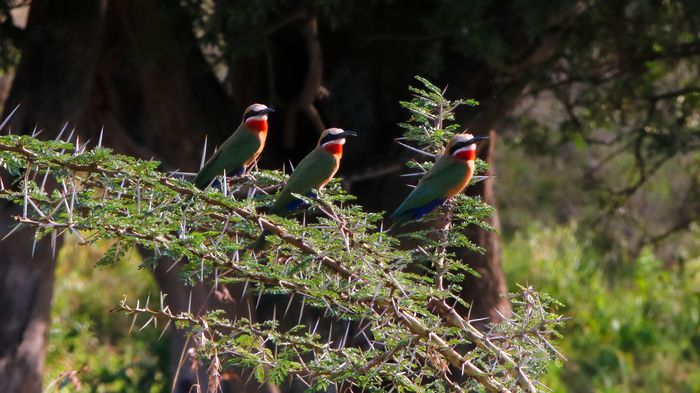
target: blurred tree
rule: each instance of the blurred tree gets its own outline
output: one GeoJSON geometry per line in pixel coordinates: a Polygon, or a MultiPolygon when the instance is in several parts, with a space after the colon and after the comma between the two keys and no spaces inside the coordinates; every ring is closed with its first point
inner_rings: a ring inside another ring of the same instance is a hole
{"type": "Polygon", "coordinates": [[[700,54],[700,5],[690,1],[624,1],[620,2],[599,2],[579,19],[549,72],[539,74],[532,82],[524,100],[528,109],[520,111],[522,132],[514,136],[531,154],[554,155],[566,166],[574,169],[586,190],[575,204],[580,205],[563,216],[580,215],[586,222],[583,227],[597,227],[598,247],[608,251],[607,266],[635,259],[644,246],[651,245],[667,260],[684,261],[687,257],[683,237],[692,236],[688,230],[700,219],[700,183],[697,175],[700,171],[700,89],[697,59],[700,54]],[[543,117],[541,102],[550,104],[543,117]]]}

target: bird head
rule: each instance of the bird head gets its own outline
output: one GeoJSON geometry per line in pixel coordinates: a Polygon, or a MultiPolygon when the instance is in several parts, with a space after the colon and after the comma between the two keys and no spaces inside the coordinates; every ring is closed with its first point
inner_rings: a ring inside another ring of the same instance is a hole
{"type": "Polygon", "coordinates": [[[345,130],[338,128],[330,128],[323,131],[319,139],[318,146],[329,152],[333,154],[342,154],[342,147],[346,141],[346,137],[358,135],[353,131],[345,130]]]}
{"type": "Polygon", "coordinates": [[[243,120],[247,126],[255,130],[260,131],[267,131],[267,125],[268,113],[274,112],[274,110],[262,104],[256,103],[249,106],[244,112],[243,116],[243,120]]]}
{"type": "Polygon", "coordinates": [[[468,133],[464,133],[462,134],[458,134],[452,137],[450,141],[449,141],[445,150],[445,154],[448,154],[453,157],[464,161],[475,160],[476,156],[476,143],[482,140],[490,139],[485,136],[474,136],[468,133]]]}

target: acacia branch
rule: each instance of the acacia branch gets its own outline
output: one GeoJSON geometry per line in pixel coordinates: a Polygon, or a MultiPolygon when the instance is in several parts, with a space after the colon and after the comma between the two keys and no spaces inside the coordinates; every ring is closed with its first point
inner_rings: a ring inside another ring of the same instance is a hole
{"type": "MultiPolygon", "coordinates": [[[[447,360],[453,367],[462,370],[464,374],[476,380],[490,392],[509,392],[496,379],[457,352],[418,318],[404,308],[394,299],[353,299],[342,293],[341,298],[345,301],[358,302],[371,309],[379,316],[384,315],[389,310],[397,321],[420,339],[432,344],[447,360]]],[[[343,278],[359,284],[366,283],[366,278],[350,270],[334,259],[318,251],[301,238],[291,235],[281,226],[273,223],[263,217],[224,201],[210,197],[205,193],[175,183],[173,178],[161,177],[158,183],[179,194],[200,199],[210,205],[222,208],[236,216],[259,225],[265,230],[272,232],[285,242],[306,254],[315,256],[320,263],[331,271],[343,278]]],[[[190,249],[191,254],[199,258],[218,262],[228,267],[240,278],[278,287],[307,296],[312,292],[308,287],[290,281],[269,277],[263,273],[249,271],[231,263],[227,257],[210,252],[199,252],[190,249]]],[[[69,222],[57,222],[50,216],[38,210],[40,219],[31,219],[25,214],[17,218],[21,223],[52,230],[69,229],[74,232],[97,229],[91,226],[75,223],[72,217],[72,207],[67,207],[69,215],[69,222]]],[[[102,223],[99,228],[103,233],[111,233],[121,237],[130,237],[159,244],[165,249],[177,234],[167,234],[150,235],[139,231],[135,228],[128,228],[102,223]]],[[[138,180],[142,187],[157,185],[144,180],[130,178],[129,174],[104,168],[97,164],[83,165],[64,162],[56,158],[47,160],[53,164],[69,168],[74,171],[92,173],[97,173],[126,178],[132,182],[138,180]]],[[[17,153],[33,164],[29,167],[37,167],[41,166],[38,154],[31,151],[20,145],[14,146],[0,144],[0,151],[9,151],[17,153]]],[[[390,272],[386,272],[382,282],[384,286],[391,289],[402,290],[390,272]]],[[[75,195],[77,185],[71,184],[73,188],[65,192],[58,205],[66,204],[68,195],[75,195]]],[[[330,298],[322,298],[326,303],[330,302],[341,308],[345,307],[330,298]]],[[[27,184],[25,180],[25,201],[29,204],[36,206],[26,193],[27,184]]],[[[226,216],[217,217],[224,221],[226,216]]]]}

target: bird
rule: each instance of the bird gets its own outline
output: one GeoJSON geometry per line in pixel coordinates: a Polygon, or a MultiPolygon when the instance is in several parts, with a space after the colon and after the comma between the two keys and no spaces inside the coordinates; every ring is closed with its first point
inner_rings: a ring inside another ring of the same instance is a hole
{"type": "Polygon", "coordinates": [[[394,220],[394,224],[386,231],[391,234],[398,228],[411,221],[419,220],[453,196],[462,192],[469,185],[475,170],[476,148],[476,142],[489,139],[485,136],[474,136],[468,133],[461,133],[452,137],[445,148],[443,154],[396,210],[389,216],[394,220]]]}
{"type": "MultiPolygon", "coordinates": [[[[285,216],[305,203],[292,194],[305,195],[309,197],[315,197],[315,192],[325,186],[333,177],[339,168],[345,142],[347,137],[357,136],[357,132],[336,128],[330,128],[323,131],[315,148],[297,165],[269,211],[272,215],[285,216]]],[[[269,235],[269,231],[263,231],[259,238],[252,244],[250,248],[257,251],[262,250],[266,244],[265,236],[269,235]]]]}
{"type": "Polygon", "coordinates": [[[204,165],[194,179],[195,186],[200,189],[204,189],[220,174],[224,171],[233,176],[242,176],[246,170],[259,156],[264,148],[268,129],[268,114],[275,111],[263,104],[255,103],[245,109],[241,124],[204,165]]]}

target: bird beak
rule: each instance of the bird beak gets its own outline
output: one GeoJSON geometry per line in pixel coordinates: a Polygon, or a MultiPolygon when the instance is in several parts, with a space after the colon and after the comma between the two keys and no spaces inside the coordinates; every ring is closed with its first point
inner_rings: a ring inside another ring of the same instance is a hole
{"type": "Polygon", "coordinates": [[[262,114],[266,114],[275,112],[276,111],[272,108],[268,108],[270,107],[263,109],[257,112],[257,114],[262,115],[262,114]]]}
{"type": "Polygon", "coordinates": [[[487,136],[476,136],[466,142],[470,144],[472,143],[475,143],[483,140],[487,140],[490,138],[487,136]]]}
{"type": "Polygon", "coordinates": [[[336,135],[339,137],[357,136],[357,133],[353,131],[345,130],[341,133],[336,135]]]}

